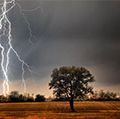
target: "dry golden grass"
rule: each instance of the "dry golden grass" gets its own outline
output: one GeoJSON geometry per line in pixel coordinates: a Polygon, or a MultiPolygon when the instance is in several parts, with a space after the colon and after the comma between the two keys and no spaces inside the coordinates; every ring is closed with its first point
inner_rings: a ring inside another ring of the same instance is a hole
{"type": "Polygon", "coordinates": [[[69,108],[69,103],[67,102],[52,102],[30,103],[0,103],[0,119],[120,119],[120,102],[88,102],[84,101],[86,102],[75,102],[75,106],[76,112],[71,112],[69,108]]]}

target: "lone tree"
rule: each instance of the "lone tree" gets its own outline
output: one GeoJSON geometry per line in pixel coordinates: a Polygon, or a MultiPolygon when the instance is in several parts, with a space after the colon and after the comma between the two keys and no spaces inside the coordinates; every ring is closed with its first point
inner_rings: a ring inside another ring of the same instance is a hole
{"type": "Polygon", "coordinates": [[[71,67],[67,67],[63,66],[63,67],[58,68],[60,69],[55,68],[52,73],[51,78],[52,76],[52,79],[49,84],[50,89],[54,88],[53,89],[53,93],[56,97],[57,98],[63,98],[69,101],[70,105],[71,111],[75,111],[74,108],[74,99],[77,98],[82,97],[89,93],[93,93],[92,89],[93,89],[89,84],[89,83],[94,81],[94,78],[90,72],[85,68],[81,67],[77,67],[73,66],[71,67]]]}

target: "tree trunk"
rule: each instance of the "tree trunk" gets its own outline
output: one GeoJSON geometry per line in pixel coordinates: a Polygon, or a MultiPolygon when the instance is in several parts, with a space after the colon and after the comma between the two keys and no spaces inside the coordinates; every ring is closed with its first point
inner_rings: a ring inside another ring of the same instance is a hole
{"type": "Polygon", "coordinates": [[[71,111],[74,112],[75,111],[74,108],[74,100],[72,99],[69,100],[71,111]]]}

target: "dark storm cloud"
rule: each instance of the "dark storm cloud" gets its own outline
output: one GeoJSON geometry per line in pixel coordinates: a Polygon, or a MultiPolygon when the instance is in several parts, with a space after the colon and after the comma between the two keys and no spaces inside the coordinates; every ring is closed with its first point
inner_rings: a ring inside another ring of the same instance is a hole
{"type": "MultiPolygon", "coordinates": [[[[29,36],[29,31],[26,23],[19,10],[17,5],[11,12],[9,16],[12,24],[12,34],[14,39],[13,44],[14,46],[20,54],[23,59],[31,66],[33,70],[40,75],[33,74],[33,79],[40,79],[44,77],[48,76],[53,68],[63,65],[71,65],[91,67],[96,67],[92,71],[96,73],[96,81],[102,84],[109,85],[120,84],[120,79],[118,74],[120,73],[120,54],[119,56],[120,48],[120,1],[98,1],[100,0],[92,1],[61,1],[57,0],[53,1],[27,0],[22,1],[18,1],[18,2],[25,11],[23,11],[26,17],[29,22],[34,36],[31,38],[32,44],[30,44],[28,40],[29,36]],[[34,8],[37,7],[41,7],[34,11],[27,11],[34,8]]],[[[12,74],[11,79],[16,78],[20,79],[21,73],[20,65],[17,61],[14,55],[11,56],[12,62],[10,66],[12,74]]],[[[26,77],[29,78],[28,74],[26,77]]]]}

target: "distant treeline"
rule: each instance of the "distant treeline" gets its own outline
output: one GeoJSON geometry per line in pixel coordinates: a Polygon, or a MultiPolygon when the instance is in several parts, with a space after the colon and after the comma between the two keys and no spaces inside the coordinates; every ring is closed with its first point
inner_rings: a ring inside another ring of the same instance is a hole
{"type": "Polygon", "coordinates": [[[24,94],[19,94],[19,92],[17,91],[12,91],[9,95],[5,96],[4,95],[0,95],[0,102],[44,102],[45,100],[45,99],[44,95],[37,94],[34,98],[34,95],[27,94],[23,95],[24,94]]]}
{"type": "MultiPolygon", "coordinates": [[[[113,92],[100,90],[101,91],[94,91],[94,93],[89,95],[85,95],[81,97],[75,99],[75,101],[120,101],[120,96],[113,92]]],[[[59,98],[55,98],[51,100],[53,101],[68,101],[68,99],[63,98],[65,97],[61,97],[59,98]]]]}
{"type": "Polygon", "coordinates": [[[116,93],[113,92],[100,90],[101,91],[96,91],[90,96],[89,96],[88,100],[101,101],[120,101],[120,96],[116,93]]]}
{"type": "MultiPolygon", "coordinates": [[[[37,102],[52,101],[68,101],[67,99],[63,97],[55,98],[51,97],[45,98],[45,96],[43,95],[38,94],[34,96],[32,93],[32,95],[28,94],[22,95],[24,94],[19,94],[19,92],[17,91],[12,91],[9,95],[5,96],[4,95],[0,95],[0,102],[37,102]]],[[[108,91],[106,92],[102,90],[98,91],[94,91],[94,93],[90,95],[86,95],[83,97],[76,98],[75,101],[120,101],[120,95],[119,97],[116,93],[108,91]]]]}

